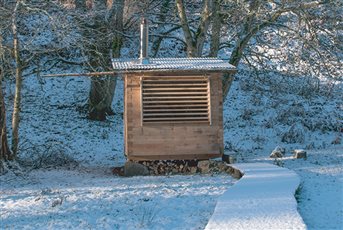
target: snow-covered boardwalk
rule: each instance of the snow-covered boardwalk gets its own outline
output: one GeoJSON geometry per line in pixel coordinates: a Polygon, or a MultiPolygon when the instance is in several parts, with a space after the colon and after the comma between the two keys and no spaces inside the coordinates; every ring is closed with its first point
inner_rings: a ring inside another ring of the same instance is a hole
{"type": "Polygon", "coordinates": [[[206,229],[269,229],[305,229],[307,228],[297,210],[297,203],[293,195],[299,184],[300,180],[296,173],[288,169],[265,163],[249,163],[231,165],[245,174],[234,186],[229,188],[218,200],[215,210],[206,227],[206,229]]]}

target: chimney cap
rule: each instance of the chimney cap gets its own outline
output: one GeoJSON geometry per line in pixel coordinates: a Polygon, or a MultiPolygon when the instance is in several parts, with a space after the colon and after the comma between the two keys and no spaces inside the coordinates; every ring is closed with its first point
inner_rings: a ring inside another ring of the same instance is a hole
{"type": "Polygon", "coordinates": [[[141,19],[141,24],[147,24],[148,23],[148,19],[144,16],[142,16],[141,19]]]}

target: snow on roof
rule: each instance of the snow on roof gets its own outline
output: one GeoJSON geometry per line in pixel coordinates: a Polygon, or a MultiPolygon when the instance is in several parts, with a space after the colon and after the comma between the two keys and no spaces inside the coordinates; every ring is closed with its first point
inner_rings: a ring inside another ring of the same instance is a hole
{"type": "Polygon", "coordinates": [[[182,71],[207,71],[230,72],[237,70],[233,65],[229,64],[227,60],[216,58],[148,58],[149,64],[141,63],[141,59],[112,59],[112,63],[114,71],[121,72],[132,72],[159,71],[173,71],[177,70],[182,71]]]}

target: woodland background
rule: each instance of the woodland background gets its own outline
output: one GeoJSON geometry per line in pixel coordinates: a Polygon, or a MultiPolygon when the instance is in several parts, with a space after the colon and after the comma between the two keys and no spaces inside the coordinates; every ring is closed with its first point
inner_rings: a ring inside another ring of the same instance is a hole
{"type": "MultiPolygon", "coordinates": [[[[23,94],[22,89],[24,79],[34,75],[39,83],[46,81],[41,74],[69,72],[76,69],[80,72],[105,71],[111,70],[110,57],[137,57],[139,50],[139,23],[142,16],[148,17],[150,24],[150,57],[222,57],[239,69],[238,74],[249,76],[249,81],[241,81],[247,89],[258,88],[259,92],[266,91],[265,87],[259,88],[258,84],[269,84],[269,91],[286,91],[293,88],[293,93],[305,98],[321,95],[329,98],[336,95],[334,89],[342,81],[342,2],[333,0],[314,1],[208,0],[201,1],[163,0],[140,1],[120,0],[68,0],[50,1],[0,0],[0,37],[1,127],[1,161],[16,159],[20,148],[20,122],[23,94]]],[[[77,104],[74,109],[86,114],[89,119],[102,121],[114,114],[112,104],[118,77],[105,77],[91,78],[89,92],[82,103],[77,104]]],[[[290,137],[281,134],[283,142],[297,143],[304,138],[297,139],[298,122],[289,121],[289,115],[278,114],[277,121],[289,125],[290,137]]],[[[327,118],[324,131],[337,132],[339,142],[342,125],[342,115],[327,118]]],[[[307,123],[311,118],[310,113],[301,108],[293,114],[306,117],[302,125],[307,129],[315,131],[324,125],[307,123]]],[[[233,78],[226,78],[223,83],[224,94],[227,99],[233,78]]],[[[244,120],[249,120],[253,114],[248,104],[242,116],[244,120]]],[[[300,103],[294,100],[295,108],[300,103]]],[[[338,110],[343,109],[340,103],[338,110]]]]}

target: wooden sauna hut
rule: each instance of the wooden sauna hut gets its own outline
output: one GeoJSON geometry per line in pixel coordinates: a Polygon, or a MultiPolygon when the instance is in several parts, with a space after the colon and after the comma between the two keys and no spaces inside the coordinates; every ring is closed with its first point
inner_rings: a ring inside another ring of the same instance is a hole
{"type": "Polygon", "coordinates": [[[122,74],[124,81],[124,130],[125,152],[128,160],[142,161],[149,160],[196,160],[220,157],[223,153],[223,116],[222,79],[223,73],[236,71],[234,67],[225,61],[215,58],[148,58],[148,41],[147,24],[144,19],[141,28],[141,53],[139,59],[112,59],[113,71],[122,74]]]}

